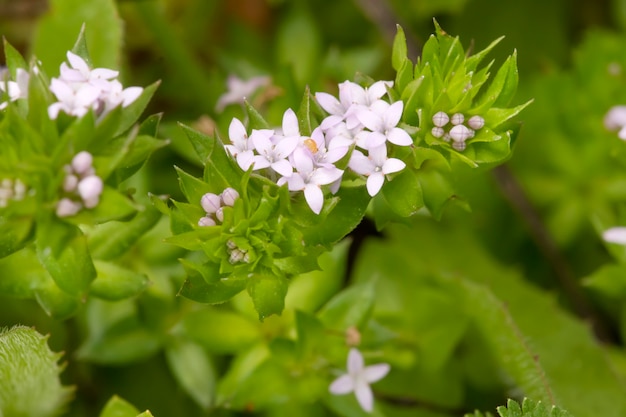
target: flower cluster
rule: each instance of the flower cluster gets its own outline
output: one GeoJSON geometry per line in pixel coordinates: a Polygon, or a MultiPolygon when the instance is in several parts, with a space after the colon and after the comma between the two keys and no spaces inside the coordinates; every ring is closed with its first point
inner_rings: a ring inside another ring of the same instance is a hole
{"type": "Polygon", "coordinates": [[[458,151],[463,151],[466,147],[466,140],[470,139],[475,136],[475,131],[479,130],[485,125],[485,119],[478,115],[471,116],[467,121],[467,126],[464,124],[466,116],[461,113],[456,113],[451,116],[441,110],[433,115],[432,120],[434,126],[431,131],[432,135],[436,138],[441,138],[447,142],[452,141],[452,147],[458,151]],[[452,126],[448,128],[448,123],[452,126]]]}
{"type": "Polygon", "coordinates": [[[398,159],[387,157],[389,143],[400,146],[410,146],[414,142],[406,131],[397,126],[403,113],[403,101],[398,101],[391,104],[382,99],[393,83],[380,81],[366,88],[354,83],[347,81],[339,85],[339,99],[327,93],[316,93],[316,98],[320,105],[329,115],[307,136],[301,134],[297,117],[293,110],[289,109],[283,114],[282,129],[253,129],[249,136],[242,122],[234,117],[229,128],[230,144],[225,145],[226,149],[242,169],[262,170],[279,185],[287,184],[289,191],[302,191],[311,210],[318,215],[322,211],[324,200],[323,186],[329,186],[331,192],[337,192],[345,171],[335,165],[349,155],[347,167],[357,174],[367,177],[367,188],[370,195],[374,196],[380,191],[386,175],[403,170],[406,164],[398,159]]]}
{"type": "Polygon", "coordinates": [[[89,209],[96,207],[99,203],[103,188],[103,182],[101,178],[95,174],[93,166],[93,156],[88,152],[82,151],[75,155],[70,164],[64,166],[65,175],[63,183],[63,191],[65,195],[57,204],[56,213],[58,217],[69,217],[78,213],[83,207],[89,209]]]}
{"type": "Polygon", "coordinates": [[[102,117],[121,104],[124,108],[137,99],[144,90],[140,87],[131,87],[124,89],[122,85],[117,79],[118,71],[104,68],[91,69],[85,60],[68,50],[67,55],[69,66],[64,62],[60,66],[60,77],[51,79],[50,89],[59,101],[49,106],[48,111],[50,119],[57,119],[60,110],[72,116],[83,117],[91,108],[97,116],[102,117]]]}
{"type": "Polygon", "coordinates": [[[347,373],[340,376],[331,383],[329,390],[332,394],[339,395],[346,394],[353,391],[360,406],[367,412],[373,412],[373,394],[369,384],[373,383],[385,377],[390,369],[390,365],[385,363],[376,364],[365,367],[362,354],[355,348],[351,348],[348,355],[347,364],[347,373]]]}
{"type": "Polygon", "coordinates": [[[618,131],[618,137],[622,140],[626,140],[626,105],[618,105],[611,108],[607,113],[604,118],[604,124],[607,129],[613,131],[618,131]]]}
{"type": "Polygon", "coordinates": [[[200,218],[198,222],[198,226],[215,226],[217,222],[222,223],[223,221],[223,206],[233,207],[234,203],[239,197],[239,193],[235,189],[228,187],[219,195],[212,193],[207,193],[202,196],[200,203],[206,215],[200,218]]]}
{"type": "Polygon", "coordinates": [[[23,199],[26,193],[26,187],[24,183],[19,179],[14,180],[9,178],[4,178],[0,183],[0,208],[8,207],[7,206],[10,200],[16,200],[18,201],[23,199]]]}
{"type": "Polygon", "coordinates": [[[5,109],[8,105],[8,103],[20,99],[24,99],[28,97],[28,85],[30,77],[28,72],[21,68],[16,69],[16,81],[6,80],[2,80],[0,83],[0,90],[8,95],[8,101],[0,102],[0,110],[5,109]]]}

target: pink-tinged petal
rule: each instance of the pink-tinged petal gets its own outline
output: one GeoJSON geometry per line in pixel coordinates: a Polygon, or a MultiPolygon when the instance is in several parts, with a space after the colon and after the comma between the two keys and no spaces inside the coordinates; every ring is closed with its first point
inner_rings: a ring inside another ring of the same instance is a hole
{"type": "Polygon", "coordinates": [[[626,227],[613,227],[603,232],[602,237],[606,242],[611,243],[626,245],[626,227]]]}
{"type": "Polygon", "coordinates": [[[66,55],[69,62],[72,67],[73,68],[78,70],[85,74],[88,74],[90,70],[85,60],[81,57],[77,55],[70,51],[68,51],[66,55]]]}
{"type": "Polygon", "coordinates": [[[122,107],[126,107],[135,101],[142,94],[143,90],[143,88],[139,87],[128,87],[122,91],[122,107]]]}
{"type": "Polygon", "coordinates": [[[386,145],[382,145],[377,147],[369,149],[369,157],[372,161],[375,166],[381,168],[387,159],[387,150],[386,145]]]}
{"type": "Polygon", "coordinates": [[[119,73],[118,71],[105,68],[96,68],[91,71],[91,78],[96,78],[108,80],[116,77],[120,74],[119,73]]]}
{"type": "Polygon", "coordinates": [[[390,370],[390,365],[385,363],[380,363],[382,364],[377,364],[366,367],[363,372],[363,376],[364,380],[368,383],[373,383],[385,377],[390,370]]]}
{"type": "MultiPolygon", "coordinates": [[[[0,110],[3,110],[7,108],[9,103],[7,102],[9,101],[5,101],[5,102],[0,103],[0,110]]],[[[50,108],[48,109],[49,117],[52,119],[54,119],[57,117],[55,116],[54,118],[51,116],[50,115],[50,108]]],[[[58,110],[57,113],[58,115],[58,110]]]]}
{"type": "MultiPolygon", "coordinates": [[[[237,154],[236,159],[237,163],[240,167],[242,170],[247,171],[255,162],[255,156],[252,150],[247,150],[237,154]]],[[[260,168],[255,168],[258,169],[260,168]]]]}
{"type": "Polygon", "coordinates": [[[66,83],[58,79],[52,78],[50,86],[50,91],[56,96],[59,101],[64,102],[72,101],[74,97],[74,92],[72,88],[66,83]]]}
{"type": "Polygon", "coordinates": [[[248,136],[245,128],[242,122],[238,118],[233,118],[229,126],[229,139],[237,148],[242,149],[247,149],[247,140],[248,136]]]}
{"type": "Polygon", "coordinates": [[[82,199],[86,200],[95,197],[100,196],[103,190],[103,182],[101,178],[95,175],[91,175],[82,179],[78,184],[78,193],[82,199]]]}
{"type": "Polygon", "coordinates": [[[330,115],[323,119],[320,125],[320,128],[325,131],[329,130],[336,126],[343,121],[343,117],[342,116],[334,115],[330,115]]]}
{"type": "MultiPolygon", "coordinates": [[[[59,112],[63,109],[63,104],[59,102],[55,103],[54,103],[48,107],[48,113],[49,117],[51,120],[55,120],[58,116],[59,112]]],[[[7,103],[2,103],[5,104],[9,104],[7,103]]]]}
{"type": "Polygon", "coordinates": [[[389,174],[401,171],[402,170],[406,167],[406,164],[402,161],[398,159],[394,158],[390,158],[386,160],[382,166],[382,172],[385,174],[389,174]]]}
{"type": "Polygon", "coordinates": [[[619,105],[611,108],[606,115],[604,119],[604,124],[607,129],[611,130],[615,130],[624,126],[626,126],[626,105],[619,105]]]}
{"type": "Polygon", "coordinates": [[[376,131],[383,132],[385,128],[382,117],[369,109],[361,108],[356,110],[355,114],[358,120],[368,129],[372,131],[376,131]]]}
{"type": "Polygon", "coordinates": [[[283,118],[282,124],[283,136],[300,136],[299,126],[296,113],[290,108],[285,111],[283,118]]]}
{"type": "Polygon", "coordinates": [[[339,377],[333,381],[329,387],[329,391],[333,394],[338,395],[346,394],[352,392],[354,389],[354,384],[352,378],[348,374],[344,374],[339,377]]]}
{"type": "Polygon", "coordinates": [[[354,392],[358,402],[363,410],[367,412],[373,412],[373,403],[374,401],[373,394],[370,387],[364,382],[357,381],[356,386],[354,392]]]}
{"type": "Polygon", "coordinates": [[[372,161],[362,153],[356,150],[351,154],[350,160],[348,165],[350,169],[351,169],[358,174],[363,175],[368,175],[372,173],[376,168],[372,161]]]}
{"type": "Polygon", "coordinates": [[[339,93],[339,98],[340,102],[344,109],[346,109],[354,103],[353,97],[353,93],[354,89],[361,89],[361,87],[357,84],[350,81],[345,81],[338,85],[339,93]]]}
{"type": "Polygon", "coordinates": [[[268,154],[272,152],[274,146],[270,139],[265,135],[256,135],[251,138],[254,147],[259,154],[268,154]]]}
{"type": "Polygon", "coordinates": [[[332,183],[341,178],[343,174],[343,170],[337,168],[333,166],[334,167],[320,167],[315,170],[312,174],[309,182],[319,185],[326,185],[332,183]]]}
{"type": "Polygon", "coordinates": [[[365,89],[361,86],[355,83],[350,83],[347,87],[349,91],[351,102],[350,104],[364,104],[362,105],[368,104],[367,99],[367,94],[365,89]]]}
{"type": "Polygon", "coordinates": [[[200,203],[205,213],[210,214],[214,214],[221,206],[221,197],[213,193],[205,193],[201,198],[200,203]]]}
{"type": "Polygon", "coordinates": [[[57,217],[69,217],[74,215],[78,213],[82,208],[82,204],[73,201],[67,198],[63,198],[57,203],[56,212],[57,217]]]}
{"type": "Polygon", "coordinates": [[[259,155],[255,155],[254,158],[253,166],[253,170],[258,170],[266,168],[267,168],[272,164],[263,156],[259,155]]]}
{"type": "Polygon", "coordinates": [[[349,374],[355,375],[360,373],[364,367],[364,361],[362,355],[359,350],[355,348],[351,348],[348,355],[347,362],[347,369],[349,374]]]}
{"type": "Polygon", "coordinates": [[[307,203],[311,209],[315,214],[319,214],[323,206],[324,200],[323,193],[318,185],[312,184],[306,184],[304,191],[305,199],[307,203]]]}
{"type": "Polygon", "coordinates": [[[337,193],[341,185],[341,179],[340,179],[330,184],[330,190],[333,195],[337,193]]]}
{"type": "Polygon", "coordinates": [[[303,178],[300,174],[296,173],[294,173],[288,178],[281,178],[279,181],[279,185],[286,180],[288,184],[288,189],[291,191],[301,191],[305,189],[306,185],[306,184],[303,178]]]}
{"type": "Polygon", "coordinates": [[[345,112],[344,108],[337,98],[330,94],[322,92],[317,92],[319,93],[315,93],[315,97],[319,104],[325,111],[331,115],[335,115],[340,116],[345,112]]]}
{"type": "Polygon", "coordinates": [[[239,151],[234,145],[226,144],[225,143],[224,147],[228,153],[231,157],[236,157],[234,156],[238,155],[239,151]]]}
{"type": "Polygon", "coordinates": [[[621,128],[618,133],[618,137],[622,140],[626,140],[626,126],[625,126],[621,128]]]}
{"type": "Polygon", "coordinates": [[[398,128],[394,128],[387,132],[387,140],[392,143],[399,146],[409,146],[413,144],[413,142],[409,134],[405,130],[398,128]]]}
{"type": "Polygon", "coordinates": [[[379,132],[372,132],[368,134],[363,142],[360,146],[364,149],[369,150],[380,147],[384,145],[387,139],[385,135],[379,132]]]}
{"type": "Polygon", "coordinates": [[[72,82],[85,82],[86,78],[84,74],[80,71],[76,69],[70,68],[64,61],[60,68],[60,77],[63,81],[72,82]]]}
{"type": "Polygon", "coordinates": [[[20,98],[27,98],[28,94],[28,88],[30,77],[30,73],[25,70],[19,67],[16,71],[16,81],[20,91],[20,98]]]}
{"type": "Polygon", "coordinates": [[[272,169],[281,175],[285,177],[290,177],[293,173],[293,168],[291,164],[285,159],[282,159],[275,162],[270,165],[272,169]]]}
{"type": "Polygon", "coordinates": [[[76,92],[74,105],[77,107],[87,107],[92,105],[98,100],[100,93],[98,89],[91,86],[87,84],[85,84],[76,92]]]}
{"type": "Polygon", "coordinates": [[[387,87],[393,87],[393,81],[377,81],[370,86],[367,90],[368,94],[368,99],[372,102],[379,99],[387,93],[387,87]]]}
{"type": "Polygon", "coordinates": [[[296,148],[293,153],[293,165],[296,170],[300,173],[309,174],[313,171],[314,167],[314,161],[311,157],[311,153],[302,148],[296,148]]]}
{"type": "Polygon", "coordinates": [[[384,124],[387,130],[397,126],[402,116],[403,108],[403,101],[397,101],[391,104],[384,114],[384,124]]]}
{"type": "Polygon", "coordinates": [[[348,152],[350,147],[346,146],[337,146],[327,151],[325,156],[323,159],[324,162],[330,163],[334,163],[338,161],[344,157],[348,152]]]}
{"type": "Polygon", "coordinates": [[[81,151],[74,156],[71,162],[71,166],[74,172],[82,176],[88,172],[92,168],[93,160],[93,156],[89,152],[85,151],[81,151]]]}
{"type": "Polygon", "coordinates": [[[278,158],[285,158],[289,156],[296,148],[300,143],[300,136],[292,136],[290,137],[286,137],[280,140],[275,146],[275,156],[278,158]]]}
{"type": "Polygon", "coordinates": [[[373,172],[368,178],[366,183],[366,187],[369,195],[373,197],[378,194],[383,185],[384,181],[384,176],[382,172],[373,172]]]}

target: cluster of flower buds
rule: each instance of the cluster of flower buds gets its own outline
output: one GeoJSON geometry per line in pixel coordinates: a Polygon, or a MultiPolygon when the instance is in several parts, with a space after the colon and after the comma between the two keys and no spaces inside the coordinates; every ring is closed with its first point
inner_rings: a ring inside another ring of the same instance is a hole
{"type": "Polygon", "coordinates": [[[103,182],[101,178],[95,174],[93,166],[93,156],[88,152],[82,151],[77,154],[73,158],[70,165],[65,165],[64,168],[66,174],[63,183],[63,189],[65,196],[57,204],[56,211],[57,217],[69,217],[78,213],[83,207],[89,209],[96,207],[99,203],[103,188],[103,182]]]}
{"type": "Polygon", "coordinates": [[[463,151],[466,147],[466,140],[470,139],[475,136],[475,132],[484,126],[485,122],[484,118],[478,115],[471,116],[467,121],[467,125],[465,125],[466,119],[462,113],[456,113],[451,116],[441,110],[433,115],[432,120],[434,126],[431,131],[432,135],[436,138],[441,138],[446,141],[452,141],[452,147],[458,151],[463,151]]]}
{"type": "Polygon", "coordinates": [[[23,199],[26,193],[26,187],[24,183],[19,179],[14,180],[9,178],[5,178],[0,181],[0,209],[8,206],[9,201],[14,200],[18,201],[23,199]]]}
{"type": "Polygon", "coordinates": [[[124,89],[117,79],[118,71],[104,68],[91,69],[84,59],[68,50],[67,56],[69,67],[65,62],[61,64],[59,78],[52,78],[50,89],[59,101],[49,106],[48,111],[50,119],[57,119],[60,110],[72,116],[83,117],[91,108],[97,116],[102,117],[119,105],[126,107],[138,98],[143,91],[142,87],[131,87],[124,89]]]}
{"type": "Polygon", "coordinates": [[[8,105],[8,103],[20,99],[24,99],[28,97],[28,85],[30,77],[28,71],[21,68],[16,69],[16,80],[14,81],[4,79],[5,76],[8,76],[8,70],[5,70],[1,81],[0,82],[0,91],[7,94],[9,100],[0,103],[0,110],[5,109],[8,105]]]}
{"type": "Polygon", "coordinates": [[[403,101],[398,101],[391,104],[382,99],[393,82],[379,81],[366,88],[354,83],[347,81],[339,85],[339,99],[327,93],[317,93],[316,98],[322,108],[329,114],[309,136],[301,135],[296,115],[291,108],[283,114],[282,129],[268,129],[252,130],[249,136],[242,122],[234,117],[229,128],[230,143],[224,146],[243,170],[261,171],[280,185],[287,184],[289,191],[303,192],[307,203],[314,213],[319,214],[324,204],[324,193],[321,186],[328,186],[333,193],[339,189],[344,172],[334,164],[350,154],[347,165],[352,171],[367,178],[367,188],[370,195],[374,196],[380,191],[386,175],[403,170],[405,163],[395,158],[387,158],[388,142],[400,146],[412,146],[413,140],[405,130],[397,127],[403,113],[403,101]]]}
{"type": "Polygon", "coordinates": [[[198,222],[198,226],[214,226],[223,222],[223,207],[226,206],[232,207],[237,199],[239,198],[239,193],[234,189],[229,187],[223,190],[223,192],[219,195],[212,193],[207,193],[202,196],[200,203],[206,214],[206,215],[200,218],[198,222]]]}

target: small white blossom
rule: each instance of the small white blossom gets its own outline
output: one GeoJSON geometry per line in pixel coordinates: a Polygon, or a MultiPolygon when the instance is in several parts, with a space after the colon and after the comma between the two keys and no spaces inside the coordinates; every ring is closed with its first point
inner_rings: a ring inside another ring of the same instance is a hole
{"type": "Polygon", "coordinates": [[[387,158],[387,152],[386,145],[382,145],[369,151],[369,155],[366,157],[363,153],[357,150],[353,151],[349,163],[349,167],[354,171],[359,174],[367,176],[367,180],[366,185],[369,195],[373,197],[380,191],[384,182],[385,175],[401,171],[407,165],[402,161],[395,158],[387,158]]]}
{"type": "Polygon", "coordinates": [[[347,373],[334,380],[330,385],[329,390],[332,394],[338,395],[347,394],[353,391],[357,400],[362,409],[367,412],[373,412],[374,399],[370,384],[378,381],[386,376],[390,369],[390,365],[385,363],[376,364],[365,367],[362,355],[356,348],[351,348],[348,355],[347,364],[347,373]]]}
{"type": "Polygon", "coordinates": [[[403,101],[397,101],[390,105],[384,101],[379,101],[369,109],[362,109],[357,112],[357,116],[363,125],[372,132],[363,132],[357,136],[357,142],[358,146],[364,149],[369,149],[377,147],[388,141],[399,146],[409,146],[414,142],[406,131],[397,127],[402,115],[403,109],[403,101]]]}
{"type": "Polygon", "coordinates": [[[7,93],[9,101],[0,103],[0,110],[4,109],[8,106],[8,102],[12,102],[21,99],[26,99],[28,96],[28,85],[30,77],[28,72],[20,67],[16,71],[16,81],[0,81],[0,90],[7,93]]]}
{"type": "Polygon", "coordinates": [[[101,178],[96,175],[89,175],[78,182],[77,189],[78,193],[82,199],[85,206],[87,209],[93,208],[98,205],[100,197],[102,193],[103,189],[103,182],[101,178]]]}
{"type": "Polygon", "coordinates": [[[603,232],[602,237],[606,242],[611,243],[626,245],[626,227],[613,227],[603,232]]]}
{"type": "Polygon", "coordinates": [[[79,212],[82,208],[82,204],[78,202],[72,200],[68,198],[63,198],[57,203],[56,210],[56,215],[61,218],[73,216],[79,212]]]}
{"type": "Polygon", "coordinates": [[[619,105],[611,108],[607,113],[604,118],[604,124],[607,129],[613,131],[618,129],[618,137],[623,140],[626,140],[626,105],[619,105]]]}

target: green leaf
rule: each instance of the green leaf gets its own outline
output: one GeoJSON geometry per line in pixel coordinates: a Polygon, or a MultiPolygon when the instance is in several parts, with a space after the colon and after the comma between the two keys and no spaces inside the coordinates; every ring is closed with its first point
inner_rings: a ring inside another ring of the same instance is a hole
{"type": "Polygon", "coordinates": [[[97,277],[92,283],[90,289],[90,293],[95,296],[105,300],[114,301],[120,300],[138,295],[148,286],[149,282],[148,278],[144,275],[135,272],[112,263],[96,260],[94,263],[97,273],[97,277]]]}
{"type": "Polygon", "coordinates": [[[436,219],[440,219],[445,208],[452,202],[456,200],[456,191],[451,179],[449,171],[439,162],[430,159],[425,161],[417,172],[418,179],[422,189],[424,204],[436,219]]]}
{"type": "Polygon", "coordinates": [[[118,136],[124,133],[136,123],[150,101],[160,84],[160,81],[156,81],[143,89],[141,95],[129,105],[123,108],[117,127],[112,136],[118,136]]]}
{"type": "Polygon", "coordinates": [[[81,299],[77,296],[72,296],[61,290],[50,278],[45,284],[40,284],[34,291],[35,298],[39,304],[48,315],[56,319],[61,320],[68,318],[75,314],[81,305],[81,299]]]}
{"type": "Polygon", "coordinates": [[[137,417],[139,411],[132,405],[120,397],[114,395],[107,402],[99,416],[100,417],[137,417]]]}
{"type": "Polygon", "coordinates": [[[608,298],[621,301],[626,301],[626,265],[622,264],[609,264],[601,267],[585,278],[583,282],[586,286],[608,298]]]}
{"type": "Polygon", "coordinates": [[[424,205],[421,186],[415,172],[406,168],[405,170],[384,185],[382,192],[387,202],[394,212],[403,217],[408,217],[416,213],[424,205]]]}
{"type": "Polygon", "coordinates": [[[218,354],[230,354],[238,352],[248,348],[263,338],[258,323],[252,321],[246,317],[221,307],[209,307],[202,310],[192,312],[186,315],[181,322],[181,328],[184,335],[202,346],[210,352],[218,354]]]}
{"type": "Polygon", "coordinates": [[[339,293],[326,303],[318,313],[318,318],[323,322],[325,326],[342,332],[351,327],[361,327],[369,317],[374,304],[375,297],[374,286],[372,282],[354,285],[339,293]]]}
{"type": "MultiPolygon", "coordinates": [[[[175,166],[175,169],[178,175],[179,183],[181,190],[190,204],[200,206],[201,200],[204,194],[211,192],[216,189],[203,181],[185,172],[181,169],[175,166]]],[[[219,195],[219,192],[215,193],[219,195]]]]}
{"type": "Polygon", "coordinates": [[[0,271],[2,271],[0,278],[0,293],[11,297],[25,299],[34,298],[34,293],[35,289],[44,286],[51,281],[49,275],[38,260],[34,250],[28,247],[1,259],[0,260],[0,271]]]}
{"type": "Polygon", "coordinates": [[[514,117],[534,101],[535,100],[530,100],[525,103],[517,106],[513,108],[490,108],[484,115],[485,123],[493,130],[505,123],[507,121],[514,117]]]}
{"type": "Polygon", "coordinates": [[[18,67],[27,71],[29,68],[21,54],[4,38],[3,42],[5,57],[5,61],[6,65],[9,70],[12,79],[15,79],[18,67]]]}
{"type": "MultiPolygon", "coordinates": [[[[215,265],[211,276],[204,278],[202,273],[199,271],[200,267],[187,262],[181,261],[187,273],[187,279],[180,290],[179,295],[197,302],[209,304],[218,304],[226,302],[246,288],[247,284],[247,279],[229,277],[224,279],[219,279],[219,265],[215,265]]],[[[206,274],[212,273],[207,269],[206,274]]]]}
{"type": "Polygon", "coordinates": [[[69,295],[80,296],[86,292],[96,274],[88,249],[86,238],[78,227],[67,224],[53,218],[38,222],[36,245],[38,258],[59,287],[69,295]]]}
{"type": "Polygon", "coordinates": [[[27,242],[27,239],[31,233],[33,225],[33,220],[28,217],[13,217],[9,220],[6,216],[0,216],[0,259],[5,257],[23,248],[27,242]]]}
{"type": "Polygon", "coordinates": [[[80,0],[50,0],[48,13],[38,21],[32,46],[33,52],[42,63],[45,72],[52,75],[58,74],[59,66],[66,56],[66,51],[74,45],[82,26],[85,25],[85,35],[92,63],[96,67],[118,68],[120,62],[122,38],[122,23],[113,0],[95,0],[87,2],[80,0]]]}
{"type": "Polygon", "coordinates": [[[413,63],[409,59],[405,59],[400,69],[397,73],[394,86],[401,95],[404,94],[404,90],[411,81],[413,81],[413,63]]]}
{"type": "Polygon", "coordinates": [[[52,352],[47,345],[47,338],[28,327],[22,326],[17,326],[10,329],[0,329],[0,355],[3,359],[0,363],[0,415],[8,416],[33,416],[50,417],[58,415],[70,398],[71,388],[63,387],[59,376],[63,368],[57,363],[61,355],[52,352]]]}
{"type": "Polygon", "coordinates": [[[67,221],[78,225],[83,224],[98,224],[107,222],[113,220],[118,220],[123,219],[135,213],[137,208],[133,202],[127,196],[108,186],[105,186],[100,197],[100,201],[97,206],[92,209],[84,209],[74,216],[67,218],[67,221]]]}
{"type": "Polygon", "coordinates": [[[261,321],[273,314],[281,314],[284,308],[284,302],[288,287],[287,279],[281,276],[277,276],[265,274],[255,274],[250,277],[246,288],[252,300],[261,321]]]}
{"type": "Polygon", "coordinates": [[[210,358],[202,347],[195,343],[181,340],[174,340],[166,346],[165,353],[168,365],[177,382],[200,407],[207,409],[212,405],[215,393],[215,387],[218,376],[210,358]]]}
{"type": "Polygon", "coordinates": [[[298,110],[297,116],[300,132],[302,136],[310,136],[313,129],[311,118],[311,97],[310,90],[308,86],[306,86],[302,101],[298,110]]]}
{"type": "Polygon", "coordinates": [[[244,100],[244,104],[249,121],[249,129],[269,129],[270,125],[256,109],[246,100],[244,100]]]}
{"type": "MultiPolygon", "coordinates": [[[[563,409],[554,405],[547,405],[541,401],[535,401],[525,397],[521,407],[516,401],[509,399],[506,406],[501,406],[497,407],[498,414],[502,417],[573,417],[570,413],[563,409]]],[[[466,414],[466,417],[484,417],[484,415],[478,411],[473,414],[466,414]]],[[[487,416],[491,416],[491,414],[487,412],[487,416]]]]}
{"type": "Polygon", "coordinates": [[[405,65],[406,59],[408,57],[408,53],[406,37],[404,31],[400,25],[396,25],[397,32],[394,38],[392,49],[392,66],[395,71],[399,72],[403,65],[405,65]]]}
{"type": "Polygon", "coordinates": [[[142,208],[132,219],[126,222],[114,221],[109,222],[96,226],[93,231],[88,234],[88,245],[93,258],[104,260],[111,260],[117,258],[125,253],[148,231],[154,227],[161,217],[161,214],[155,206],[149,205],[142,208]]]}

